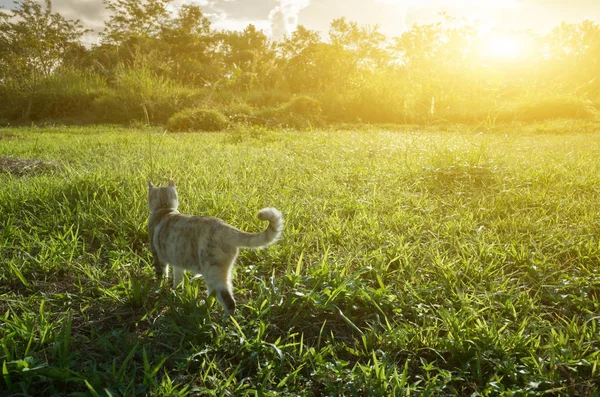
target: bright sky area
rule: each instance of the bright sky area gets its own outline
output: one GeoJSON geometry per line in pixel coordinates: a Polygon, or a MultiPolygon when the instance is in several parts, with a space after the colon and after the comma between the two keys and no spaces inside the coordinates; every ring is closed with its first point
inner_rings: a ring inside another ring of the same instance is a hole
{"type": "MultiPolygon", "coordinates": [[[[241,30],[251,23],[275,39],[292,32],[299,23],[310,29],[326,32],[331,21],[336,18],[344,17],[362,24],[379,25],[382,32],[389,36],[399,36],[409,25],[440,21],[439,13],[443,11],[450,15],[464,17],[470,20],[478,20],[485,25],[505,29],[531,29],[543,33],[563,22],[578,22],[588,19],[600,22],[600,0],[175,0],[174,4],[192,3],[199,4],[217,29],[241,30]]],[[[69,19],[80,19],[86,27],[100,31],[107,16],[102,0],[53,0],[53,9],[69,19]]],[[[0,0],[0,4],[5,10],[14,6],[13,0],[0,0]]]]}

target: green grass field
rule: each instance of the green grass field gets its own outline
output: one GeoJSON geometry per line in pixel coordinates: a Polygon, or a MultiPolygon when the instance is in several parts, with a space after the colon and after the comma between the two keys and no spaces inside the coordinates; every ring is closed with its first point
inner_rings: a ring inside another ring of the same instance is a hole
{"type": "Polygon", "coordinates": [[[417,131],[366,127],[345,130],[285,131],[245,128],[224,133],[170,134],[157,129],[105,127],[49,127],[0,130],[0,277],[0,395],[67,395],[364,396],[368,395],[599,396],[600,381],[600,129],[591,122],[556,122],[546,125],[518,126],[482,133],[461,127],[417,131]],[[268,249],[241,251],[234,282],[239,309],[233,319],[223,319],[221,305],[206,297],[201,277],[177,292],[155,281],[147,241],[146,179],[163,186],[171,175],[178,184],[181,212],[217,216],[242,229],[257,232],[265,226],[254,217],[259,208],[274,206],[282,211],[286,220],[283,240],[268,249]]]}

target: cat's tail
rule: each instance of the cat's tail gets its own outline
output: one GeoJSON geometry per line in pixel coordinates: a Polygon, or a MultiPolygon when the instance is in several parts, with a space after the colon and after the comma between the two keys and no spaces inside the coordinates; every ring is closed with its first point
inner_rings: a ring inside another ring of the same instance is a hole
{"type": "Polygon", "coordinates": [[[234,245],[241,247],[256,248],[263,247],[271,244],[278,240],[283,230],[283,218],[281,212],[274,208],[264,208],[258,212],[257,217],[261,220],[268,221],[269,223],[268,227],[262,232],[258,233],[249,233],[241,231],[238,231],[235,236],[237,241],[234,245]]]}

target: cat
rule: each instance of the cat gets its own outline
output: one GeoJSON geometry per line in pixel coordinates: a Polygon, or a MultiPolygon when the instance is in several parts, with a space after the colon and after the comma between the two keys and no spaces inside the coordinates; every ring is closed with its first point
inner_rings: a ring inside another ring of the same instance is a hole
{"type": "Polygon", "coordinates": [[[167,187],[156,187],[149,180],[148,204],[150,213],[148,224],[150,245],[155,273],[160,281],[170,264],[173,270],[173,287],[178,286],[182,280],[184,271],[202,275],[206,282],[209,296],[214,292],[224,309],[226,317],[232,315],[236,308],[231,279],[232,270],[240,247],[258,248],[267,246],[279,240],[283,230],[283,218],[281,212],[274,208],[264,208],[258,212],[258,219],[270,222],[266,229],[259,233],[247,233],[229,225],[222,220],[214,217],[185,215],[178,212],[178,194],[172,178],[167,187]]]}

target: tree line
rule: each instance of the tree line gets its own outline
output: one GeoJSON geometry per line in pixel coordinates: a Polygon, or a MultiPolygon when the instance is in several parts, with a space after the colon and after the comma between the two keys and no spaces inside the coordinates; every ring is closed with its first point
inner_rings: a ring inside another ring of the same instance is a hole
{"type": "Polygon", "coordinates": [[[600,25],[590,21],[574,24],[563,23],[544,36],[529,32],[513,33],[527,49],[519,58],[496,58],[485,54],[485,43],[477,24],[442,15],[439,22],[413,26],[398,37],[388,38],[375,26],[361,25],[343,18],[333,20],[326,35],[300,26],[289,36],[275,42],[251,24],[242,31],[220,31],[213,28],[199,5],[184,5],[172,12],[172,0],[103,0],[110,14],[97,44],[86,48],[81,39],[88,32],[79,21],[67,19],[52,10],[52,1],[21,0],[12,10],[0,13],[0,99],[4,105],[0,110],[0,123],[46,120],[99,123],[125,123],[133,120],[156,124],[185,119],[179,126],[194,128],[189,118],[200,120],[206,113],[226,124],[231,122],[294,126],[315,125],[330,122],[402,123],[527,121],[558,117],[592,117],[596,115],[600,97],[600,25]]]}

